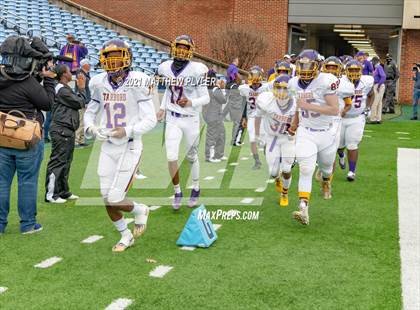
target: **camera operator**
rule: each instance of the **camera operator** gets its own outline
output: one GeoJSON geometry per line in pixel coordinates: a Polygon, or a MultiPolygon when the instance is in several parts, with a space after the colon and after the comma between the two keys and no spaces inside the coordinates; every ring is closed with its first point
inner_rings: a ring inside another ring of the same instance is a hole
{"type": "Polygon", "coordinates": [[[50,159],[48,163],[46,177],[46,194],[45,198],[46,202],[62,204],[69,200],[77,200],[79,197],[71,193],[69,188],[68,181],[75,143],[75,133],[79,126],[79,110],[84,108],[86,99],[85,84],[85,76],[79,73],[77,77],[77,90],[75,93],[68,84],[72,79],[72,75],[68,66],[60,64],[55,69],[59,83],[56,87],[56,101],[52,110],[52,121],[50,129],[52,148],[50,159]]]}
{"type": "Polygon", "coordinates": [[[414,85],[413,94],[413,115],[411,119],[412,120],[417,120],[418,118],[418,102],[420,99],[420,63],[417,63],[416,66],[413,67],[413,75],[414,73],[413,80],[415,81],[414,85]]]}
{"type": "MultiPolygon", "coordinates": [[[[43,82],[43,87],[33,75],[37,62],[36,57],[41,58],[43,53],[33,48],[27,39],[16,36],[7,37],[0,47],[0,52],[2,56],[2,66],[0,66],[0,112],[9,113],[14,110],[20,111],[29,119],[38,121],[41,127],[44,121],[42,111],[49,111],[54,99],[54,73],[43,67],[39,75],[43,82]]],[[[11,185],[16,171],[18,178],[18,211],[20,218],[20,230],[22,234],[34,233],[42,230],[42,225],[36,222],[37,206],[37,190],[39,169],[43,158],[44,145],[42,139],[32,147],[26,150],[22,150],[11,147],[0,147],[0,234],[4,233],[8,222],[7,218],[9,214],[11,185]]],[[[47,64],[52,66],[52,61],[47,64]]]]}

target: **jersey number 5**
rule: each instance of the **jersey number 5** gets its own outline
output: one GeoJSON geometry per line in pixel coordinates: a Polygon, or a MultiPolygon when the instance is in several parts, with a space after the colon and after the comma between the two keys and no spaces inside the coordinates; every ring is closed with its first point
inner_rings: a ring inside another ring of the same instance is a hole
{"type": "Polygon", "coordinates": [[[126,116],[126,108],[124,104],[125,103],[116,103],[112,105],[112,109],[110,103],[105,103],[104,107],[106,111],[107,121],[107,123],[106,128],[110,129],[120,127],[126,127],[126,123],[124,120],[126,116]],[[113,114],[113,119],[112,117],[113,114]]]}
{"type": "Polygon", "coordinates": [[[352,98],[354,101],[354,108],[359,108],[361,107],[362,99],[362,95],[354,95],[356,96],[352,96],[352,98]]]}

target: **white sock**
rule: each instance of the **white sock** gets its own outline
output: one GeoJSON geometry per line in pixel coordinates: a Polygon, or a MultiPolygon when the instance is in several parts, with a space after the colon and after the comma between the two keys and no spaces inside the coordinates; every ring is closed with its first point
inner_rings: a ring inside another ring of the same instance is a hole
{"type": "Polygon", "coordinates": [[[284,189],[288,189],[289,188],[291,183],[292,177],[288,178],[290,179],[285,179],[282,175],[282,184],[284,189]]]}
{"type": "Polygon", "coordinates": [[[198,186],[199,176],[199,168],[200,170],[199,161],[197,160],[193,162],[191,166],[191,176],[193,181],[193,185],[194,187],[194,182],[198,182],[197,183],[198,186]]]}
{"type": "Polygon", "coordinates": [[[199,186],[200,188],[199,184],[199,180],[192,180],[192,186],[194,190],[199,190],[199,186]]]}
{"type": "Polygon", "coordinates": [[[181,189],[180,184],[176,184],[178,185],[174,185],[174,189],[175,193],[179,194],[180,192],[181,194],[181,189]]]}
{"type": "Polygon", "coordinates": [[[122,234],[120,235],[124,235],[125,231],[128,231],[127,224],[124,219],[124,217],[120,218],[122,219],[113,222],[113,224],[117,230],[122,234]]]}

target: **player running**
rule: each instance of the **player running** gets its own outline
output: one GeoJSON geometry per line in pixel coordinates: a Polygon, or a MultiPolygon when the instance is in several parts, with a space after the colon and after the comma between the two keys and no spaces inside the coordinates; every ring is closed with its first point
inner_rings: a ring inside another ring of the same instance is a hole
{"type": "Polygon", "coordinates": [[[345,68],[346,76],[342,78],[354,84],[355,89],[355,93],[353,97],[353,104],[347,112],[343,113],[343,118],[340,139],[340,144],[338,152],[339,156],[339,163],[341,168],[346,169],[344,148],[347,148],[348,152],[349,171],[347,175],[347,181],[354,181],[355,177],[356,166],[358,158],[358,146],[362,139],[365,123],[365,118],[363,114],[367,107],[369,109],[373,101],[373,88],[374,80],[372,76],[362,74],[363,65],[354,59],[353,61],[348,62],[345,68]]]}
{"type": "Polygon", "coordinates": [[[191,163],[192,189],[188,205],[191,208],[197,205],[200,194],[198,149],[200,132],[200,113],[203,106],[209,103],[210,99],[205,80],[208,69],[204,64],[197,62],[191,61],[195,46],[191,37],[187,35],[181,35],[174,40],[171,45],[171,55],[173,59],[168,60],[159,65],[158,70],[158,75],[177,83],[172,83],[166,88],[157,117],[159,121],[166,119],[165,136],[165,143],[169,172],[175,190],[173,204],[173,210],[180,210],[183,195],[180,186],[178,160],[180,144],[183,137],[185,138],[187,153],[186,158],[191,163]]]}
{"type": "Polygon", "coordinates": [[[265,153],[270,175],[275,179],[276,189],[280,194],[279,204],[283,207],[288,206],[288,191],[292,179],[291,172],[292,167],[295,157],[295,140],[293,136],[289,134],[289,130],[291,123],[296,111],[296,104],[294,98],[289,97],[288,89],[287,89],[290,78],[287,74],[278,77],[274,80],[272,92],[265,92],[259,95],[256,102],[257,108],[255,126],[256,139],[259,140],[260,126],[262,117],[265,135],[264,137],[266,148],[265,153]]]}
{"type": "MultiPolygon", "coordinates": [[[[336,150],[334,135],[332,131],[334,118],[339,113],[338,100],[336,93],[340,81],[332,74],[319,72],[319,54],[314,50],[305,50],[300,53],[297,61],[296,74],[289,82],[289,91],[296,95],[298,111],[298,127],[296,135],[296,155],[299,166],[299,183],[298,187],[299,197],[299,211],[293,212],[293,217],[304,225],[309,225],[309,215],[308,211],[310,196],[312,189],[312,176],[315,170],[316,163],[317,161],[323,177],[323,182],[324,198],[330,198],[330,182],[336,150]]],[[[292,124],[292,130],[294,130],[296,124],[292,124]]]]}
{"type": "Polygon", "coordinates": [[[98,164],[98,173],[100,181],[100,188],[107,212],[115,227],[121,234],[121,239],[111,250],[115,252],[122,252],[134,244],[134,239],[142,235],[146,228],[149,211],[148,206],[126,199],[126,194],[131,185],[139,164],[142,151],[142,135],[151,130],[156,124],[156,117],[151,95],[149,77],[143,73],[130,71],[132,60],[132,52],[127,42],[117,39],[105,42],[100,52],[100,62],[102,67],[106,72],[94,76],[89,84],[92,93],[91,100],[84,116],[84,124],[87,136],[95,136],[99,140],[103,141],[98,164]],[[135,225],[133,232],[128,229],[122,211],[133,213],[135,225]],[[132,78],[140,82],[140,87],[132,88],[126,82],[132,78]],[[97,115],[100,119],[97,126],[95,122],[97,115]]]}
{"type": "Polygon", "coordinates": [[[240,95],[246,98],[247,104],[245,114],[247,119],[246,126],[245,126],[248,130],[249,139],[251,150],[254,160],[254,166],[251,168],[255,170],[261,168],[261,162],[259,158],[255,133],[256,102],[258,95],[264,92],[269,90],[269,84],[267,83],[263,84],[262,82],[264,73],[262,68],[256,66],[250,67],[248,78],[248,84],[240,85],[239,88],[240,95]]]}

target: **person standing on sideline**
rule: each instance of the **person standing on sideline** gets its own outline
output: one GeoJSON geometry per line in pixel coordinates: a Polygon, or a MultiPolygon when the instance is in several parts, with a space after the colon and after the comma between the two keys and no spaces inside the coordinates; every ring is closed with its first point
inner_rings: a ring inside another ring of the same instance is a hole
{"type": "Polygon", "coordinates": [[[235,77],[238,73],[239,58],[237,57],[235,57],[232,61],[232,62],[227,69],[226,73],[227,75],[227,83],[229,83],[235,80],[235,77]]]}
{"type": "Polygon", "coordinates": [[[366,52],[360,51],[355,55],[356,60],[357,60],[362,63],[363,66],[362,75],[373,75],[374,68],[373,67],[372,63],[367,59],[368,55],[366,52]]]}
{"type": "Polygon", "coordinates": [[[420,64],[416,64],[416,65],[413,69],[414,76],[413,79],[415,81],[414,85],[413,94],[413,115],[411,119],[412,120],[417,120],[418,118],[418,103],[420,99],[420,64]]]}
{"type": "Polygon", "coordinates": [[[69,66],[72,75],[75,75],[80,67],[80,61],[85,58],[88,53],[88,51],[84,44],[77,40],[73,34],[68,34],[66,38],[68,43],[64,46],[63,46],[60,52],[60,56],[64,56],[72,59],[72,62],[68,62],[62,61],[61,64],[65,64],[69,66]]]}
{"type": "Polygon", "coordinates": [[[381,113],[387,113],[394,114],[395,112],[394,104],[396,103],[394,98],[396,93],[396,84],[400,74],[396,64],[391,55],[387,53],[386,60],[384,70],[386,74],[385,90],[385,94],[384,96],[385,100],[383,109],[381,113]]]}
{"type": "Polygon", "coordinates": [[[373,124],[380,124],[382,115],[382,101],[385,89],[385,84],[386,77],[385,73],[380,63],[380,59],[376,56],[372,58],[372,64],[374,68],[373,76],[374,78],[374,99],[371,108],[370,122],[373,124]]]}
{"type": "Polygon", "coordinates": [[[86,100],[85,89],[85,78],[83,74],[79,74],[76,81],[78,92],[74,92],[68,84],[72,79],[72,75],[70,69],[67,65],[57,65],[55,70],[57,75],[58,84],[56,86],[56,101],[52,110],[52,121],[50,129],[52,148],[50,159],[48,163],[46,177],[46,191],[45,200],[46,202],[62,204],[70,200],[77,200],[79,197],[71,193],[69,188],[68,181],[75,143],[75,132],[79,127],[79,110],[83,108],[86,100]]]}
{"type": "MultiPolygon", "coordinates": [[[[84,59],[80,62],[81,68],[78,72],[77,75],[82,74],[85,78],[85,91],[86,95],[85,106],[87,106],[91,99],[90,88],[89,90],[90,74],[91,66],[88,60],[84,59]]],[[[84,114],[87,108],[83,108],[79,110],[79,123],[80,123],[79,127],[76,132],[75,142],[75,146],[76,148],[80,147],[84,147],[88,145],[85,142],[84,129],[83,122],[84,114]]],[[[78,89],[76,84],[75,90],[77,94],[78,89]]]]}
{"type": "Polygon", "coordinates": [[[225,135],[224,119],[222,110],[222,106],[227,102],[222,90],[225,86],[223,80],[216,80],[216,74],[209,72],[208,74],[208,78],[213,78],[215,82],[210,82],[209,89],[210,103],[203,107],[203,118],[207,124],[205,150],[205,157],[206,161],[217,163],[224,159],[225,135]]]}

